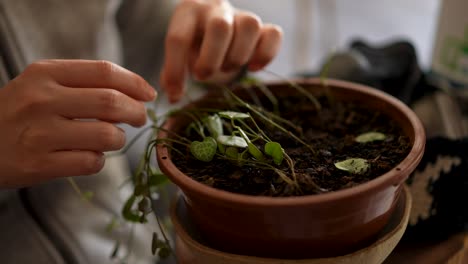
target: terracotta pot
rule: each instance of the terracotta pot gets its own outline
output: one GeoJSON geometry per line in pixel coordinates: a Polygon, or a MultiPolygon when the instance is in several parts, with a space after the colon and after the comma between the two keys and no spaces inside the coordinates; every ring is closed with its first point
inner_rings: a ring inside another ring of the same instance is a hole
{"type": "MultiPolygon", "coordinates": [[[[161,169],[183,192],[187,206],[188,213],[205,241],[211,246],[222,251],[251,256],[282,258],[311,258],[341,255],[351,252],[375,240],[376,236],[387,223],[401,192],[402,184],[416,167],[422,157],[425,143],[425,134],[421,122],[410,109],[396,98],[372,88],[343,81],[328,80],[328,92],[337,100],[346,100],[356,102],[387,114],[401,126],[404,134],[410,138],[412,147],[407,157],[393,169],[369,182],[350,188],[324,194],[296,197],[262,197],[237,194],[215,189],[192,179],[183,173],[172,163],[168,149],[161,145],[156,150],[158,163],[161,169]]],[[[288,95],[297,91],[286,83],[266,84],[277,97],[288,95]]],[[[171,131],[181,131],[188,123],[178,116],[167,120],[163,127],[171,131]]],[[[324,88],[318,79],[296,81],[304,87],[315,93],[323,92],[324,88]]],[[[205,97],[188,107],[201,106],[207,107],[213,101],[205,97]]],[[[157,137],[164,138],[171,136],[162,130],[157,137]]],[[[245,93],[245,89],[240,89],[235,91],[239,94],[245,93]]]]}
{"type": "Polygon", "coordinates": [[[198,237],[196,228],[191,224],[191,220],[187,212],[185,203],[181,197],[178,198],[171,208],[171,218],[176,234],[176,256],[179,264],[286,264],[379,264],[385,261],[395,248],[403,235],[406,229],[410,214],[412,199],[408,188],[404,188],[402,194],[399,198],[394,212],[385,228],[380,232],[376,241],[370,245],[346,255],[327,258],[305,259],[294,260],[282,259],[262,258],[250,256],[237,255],[219,251],[205,245],[203,241],[198,237]]]}

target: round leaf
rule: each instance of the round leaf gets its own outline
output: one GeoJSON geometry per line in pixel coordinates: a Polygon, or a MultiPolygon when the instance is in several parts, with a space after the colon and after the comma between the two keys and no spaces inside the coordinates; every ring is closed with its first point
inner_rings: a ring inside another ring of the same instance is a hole
{"type": "Polygon", "coordinates": [[[365,143],[375,141],[385,140],[386,139],[386,135],[382,133],[378,132],[368,132],[358,135],[355,139],[355,141],[361,143],[365,143]]]}
{"type": "Polygon", "coordinates": [[[369,163],[366,159],[358,158],[352,158],[346,160],[335,163],[335,167],[341,170],[347,171],[353,174],[362,174],[366,172],[369,168],[370,167],[369,163]]]}
{"type": "Polygon", "coordinates": [[[263,154],[254,144],[249,142],[248,145],[248,150],[251,155],[258,160],[263,160],[263,154]]]}
{"type": "Polygon", "coordinates": [[[280,144],[276,142],[268,142],[267,144],[266,142],[264,149],[266,154],[272,157],[275,164],[280,165],[284,158],[283,150],[280,144]]]}
{"type": "Polygon", "coordinates": [[[226,153],[225,151],[226,156],[233,159],[237,159],[239,155],[238,150],[236,147],[230,147],[226,148],[226,153]]]}
{"type": "Polygon", "coordinates": [[[218,115],[225,118],[230,119],[243,119],[250,118],[250,115],[249,115],[245,113],[230,111],[221,111],[223,112],[218,112],[218,115]]]}
{"type": "Polygon", "coordinates": [[[195,141],[191,142],[190,148],[192,155],[197,159],[201,161],[208,162],[210,162],[213,158],[216,153],[217,148],[217,144],[214,138],[210,137],[206,137],[203,142],[195,141]]]}

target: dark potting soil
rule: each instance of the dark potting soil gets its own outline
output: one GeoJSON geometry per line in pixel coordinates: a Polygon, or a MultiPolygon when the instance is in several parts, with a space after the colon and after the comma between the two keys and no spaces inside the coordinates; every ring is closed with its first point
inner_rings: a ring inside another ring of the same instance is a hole
{"type": "MultiPolygon", "coordinates": [[[[379,176],[393,168],[407,156],[411,146],[408,138],[404,135],[399,127],[383,113],[365,108],[361,105],[328,100],[325,96],[319,98],[322,108],[319,112],[306,97],[281,98],[280,108],[282,117],[292,122],[302,129],[301,139],[308,143],[314,149],[315,153],[286,134],[277,129],[266,126],[262,127],[271,140],[278,142],[295,163],[295,170],[299,188],[286,183],[273,170],[266,170],[244,165],[240,166],[234,162],[215,157],[211,162],[204,162],[196,160],[185,147],[175,145],[185,156],[173,154],[173,162],[182,171],[194,179],[212,187],[236,193],[264,196],[294,196],[315,194],[348,188],[366,182],[379,176]],[[362,158],[368,160],[370,167],[364,174],[353,174],[336,168],[334,163],[350,158],[362,158]],[[386,139],[364,143],[355,142],[355,136],[371,131],[379,132],[386,135],[386,139]]],[[[290,176],[285,160],[280,167],[290,176]]],[[[191,140],[201,140],[194,136],[188,135],[191,140]]],[[[299,136],[291,127],[287,129],[299,136]]]]}

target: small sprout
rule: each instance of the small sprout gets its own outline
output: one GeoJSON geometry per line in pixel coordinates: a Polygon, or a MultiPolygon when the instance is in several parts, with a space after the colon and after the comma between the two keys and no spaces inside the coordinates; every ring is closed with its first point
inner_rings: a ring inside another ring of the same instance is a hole
{"type": "Polygon", "coordinates": [[[226,156],[233,159],[237,159],[239,156],[238,149],[235,147],[230,147],[226,148],[226,153],[225,151],[226,156]]]}
{"type": "Polygon", "coordinates": [[[358,158],[352,158],[343,161],[337,162],[334,164],[336,168],[341,169],[339,170],[347,171],[353,174],[362,174],[366,172],[369,168],[370,167],[369,163],[366,159],[358,158]]]}
{"type": "Polygon", "coordinates": [[[384,140],[386,139],[386,135],[382,133],[378,132],[369,132],[358,135],[355,139],[355,141],[361,143],[366,143],[374,141],[379,141],[384,140]]]}
{"type": "Polygon", "coordinates": [[[265,144],[264,150],[266,154],[272,157],[275,164],[280,165],[284,159],[283,150],[280,144],[276,142],[269,142],[265,144]]]}
{"type": "Polygon", "coordinates": [[[217,147],[217,143],[215,139],[211,137],[207,137],[201,142],[197,141],[193,141],[190,146],[190,149],[193,156],[200,161],[209,162],[212,160],[216,153],[217,147]]]}
{"type": "Polygon", "coordinates": [[[218,136],[223,134],[223,127],[221,119],[217,114],[209,116],[208,116],[206,120],[205,119],[205,124],[207,127],[212,137],[217,138],[218,136]]]}
{"type": "Polygon", "coordinates": [[[221,144],[227,146],[237,147],[242,148],[246,148],[248,145],[244,138],[236,136],[232,136],[220,135],[222,136],[218,136],[217,141],[221,144]]]}
{"type": "Polygon", "coordinates": [[[233,120],[234,119],[243,119],[250,118],[250,115],[245,113],[230,111],[221,111],[223,112],[219,112],[218,115],[225,118],[233,120]]]}
{"type": "Polygon", "coordinates": [[[251,155],[256,159],[259,160],[263,160],[263,154],[253,143],[249,142],[248,145],[248,150],[251,155]]]}

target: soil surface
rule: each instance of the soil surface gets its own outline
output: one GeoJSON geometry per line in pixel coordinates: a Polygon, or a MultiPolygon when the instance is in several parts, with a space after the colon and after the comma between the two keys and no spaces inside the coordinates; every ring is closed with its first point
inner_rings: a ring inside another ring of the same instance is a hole
{"type": "MultiPolygon", "coordinates": [[[[409,140],[395,123],[382,113],[367,109],[361,105],[328,100],[327,97],[319,97],[323,109],[317,111],[312,102],[303,96],[283,99],[280,108],[281,116],[303,129],[301,134],[290,127],[286,127],[314,148],[315,153],[291,137],[275,128],[265,125],[261,126],[271,139],[280,143],[282,147],[295,163],[295,170],[298,186],[285,183],[274,171],[261,169],[236,163],[216,157],[209,163],[196,160],[185,147],[178,145],[174,146],[187,155],[173,154],[173,162],[182,171],[194,179],[198,181],[216,188],[236,193],[266,196],[294,196],[315,194],[348,188],[365,182],[375,178],[393,168],[407,156],[411,146],[409,140]],[[353,174],[336,168],[334,163],[351,158],[362,158],[368,160],[370,167],[364,174],[353,174]],[[381,132],[386,135],[386,140],[359,143],[355,141],[356,136],[371,131],[381,132]]],[[[279,167],[291,176],[287,163],[283,161],[279,167]]],[[[201,140],[196,135],[187,135],[192,140],[201,140]]]]}

